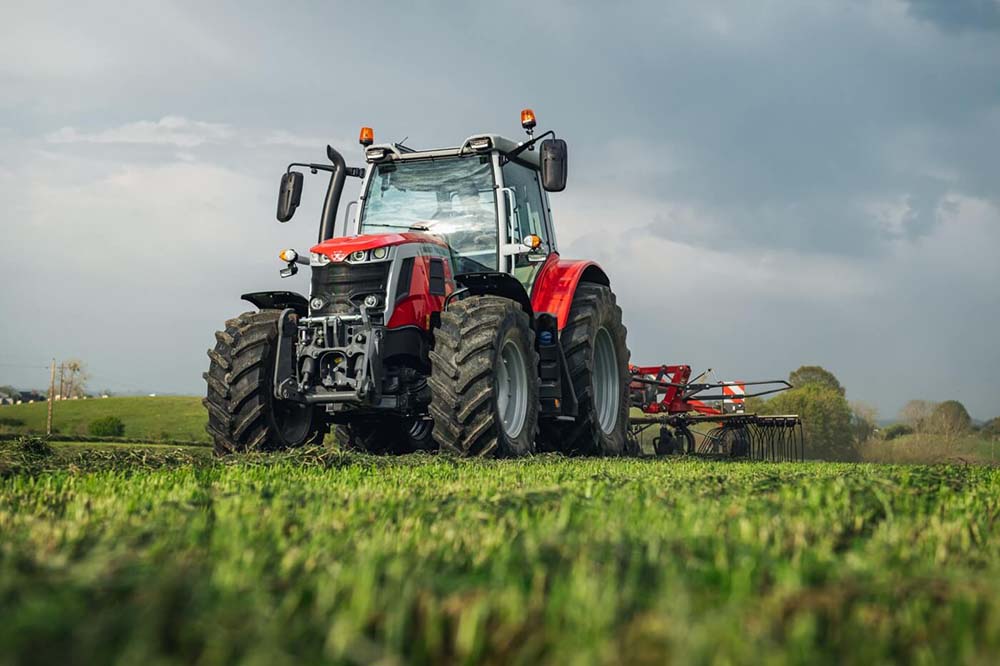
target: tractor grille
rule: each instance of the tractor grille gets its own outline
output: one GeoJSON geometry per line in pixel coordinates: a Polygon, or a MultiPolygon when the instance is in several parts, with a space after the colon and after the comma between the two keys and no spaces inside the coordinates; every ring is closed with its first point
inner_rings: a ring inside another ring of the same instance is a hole
{"type": "Polygon", "coordinates": [[[365,296],[373,293],[384,297],[386,290],[391,261],[383,261],[374,263],[352,264],[345,262],[328,264],[324,266],[313,266],[312,271],[311,296],[322,298],[325,303],[322,309],[311,311],[315,315],[350,314],[357,313],[365,296]]]}

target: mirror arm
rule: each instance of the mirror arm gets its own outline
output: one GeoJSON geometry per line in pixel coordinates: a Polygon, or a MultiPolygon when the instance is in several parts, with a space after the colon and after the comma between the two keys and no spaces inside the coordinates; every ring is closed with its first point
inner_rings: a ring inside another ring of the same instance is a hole
{"type": "Polygon", "coordinates": [[[533,150],[535,144],[542,139],[550,135],[554,138],[557,138],[553,130],[548,130],[542,134],[522,144],[516,148],[506,153],[502,153],[505,160],[510,161],[526,150],[533,150]]]}
{"type": "MultiPolygon", "coordinates": [[[[319,171],[323,171],[332,173],[336,170],[336,166],[310,163],[290,163],[285,171],[290,172],[293,167],[299,167],[308,168],[314,174],[319,171]]],[[[365,169],[361,167],[345,167],[345,175],[358,178],[364,178],[365,174],[365,169]]]]}

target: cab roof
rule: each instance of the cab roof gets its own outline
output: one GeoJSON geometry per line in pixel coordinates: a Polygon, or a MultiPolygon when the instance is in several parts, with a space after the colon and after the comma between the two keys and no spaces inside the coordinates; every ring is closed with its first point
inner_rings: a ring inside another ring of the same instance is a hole
{"type": "MultiPolygon", "coordinates": [[[[484,154],[494,149],[502,153],[510,152],[523,144],[497,134],[479,134],[468,137],[460,146],[445,148],[425,150],[417,150],[398,144],[377,144],[370,146],[365,150],[372,150],[377,148],[386,149],[386,160],[404,160],[465,155],[470,155],[478,153],[484,154]],[[492,144],[490,149],[473,150],[469,145],[473,140],[488,138],[492,144]]],[[[518,161],[527,163],[538,169],[540,164],[537,150],[525,150],[516,157],[518,161]]]]}

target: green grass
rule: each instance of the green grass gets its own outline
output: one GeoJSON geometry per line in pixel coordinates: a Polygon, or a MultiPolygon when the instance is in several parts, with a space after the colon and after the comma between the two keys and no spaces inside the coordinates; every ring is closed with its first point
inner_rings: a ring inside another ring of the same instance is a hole
{"type": "Polygon", "coordinates": [[[0,663],[444,663],[979,663],[994,663],[1000,646],[1000,472],[990,467],[732,463],[653,459],[603,460],[545,457],[516,461],[458,461],[443,457],[376,458],[317,450],[220,462],[198,449],[95,447],[20,448],[9,444],[0,449],[0,663]]]}
{"type": "MultiPolygon", "coordinates": [[[[209,438],[205,430],[206,414],[199,397],[179,396],[157,397],[121,397],[98,399],[59,401],[54,404],[53,426],[58,433],[64,435],[87,435],[88,424],[101,417],[116,416],[125,423],[127,437],[141,439],[209,442],[209,438]]],[[[45,403],[0,406],[0,416],[24,421],[24,427],[6,428],[8,432],[26,432],[45,433],[47,408],[45,403]]]]}

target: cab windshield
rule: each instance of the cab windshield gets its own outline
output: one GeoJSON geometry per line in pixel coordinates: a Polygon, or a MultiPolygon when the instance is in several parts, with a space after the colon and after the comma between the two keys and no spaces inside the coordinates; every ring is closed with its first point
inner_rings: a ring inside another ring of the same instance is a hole
{"type": "Polygon", "coordinates": [[[366,234],[397,232],[401,230],[424,231],[440,236],[451,245],[456,272],[496,271],[498,266],[498,232],[495,187],[491,160],[488,155],[464,156],[387,162],[376,165],[362,206],[359,233],[366,234]]]}

